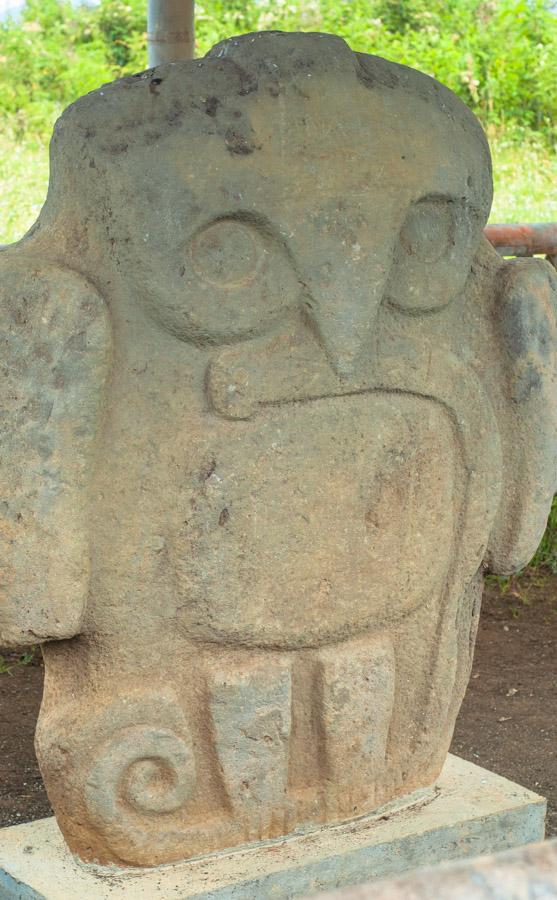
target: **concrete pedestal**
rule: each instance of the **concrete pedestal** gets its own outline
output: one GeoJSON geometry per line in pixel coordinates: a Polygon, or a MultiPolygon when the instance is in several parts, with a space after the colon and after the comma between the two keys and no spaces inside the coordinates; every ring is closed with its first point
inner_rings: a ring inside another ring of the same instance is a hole
{"type": "Polygon", "coordinates": [[[70,856],[53,818],[4,829],[0,834],[0,899],[7,900],[180,900],[283,900],[398,873],[444,860],[489,853],[537,841],[543,837],[546,803],[541,797],[505,779],[451,755],[433,791],[417,793],[396,809],[385,808],[369,816],[282,839],[150,870],[119,870],[85,866],[70,856]]]}

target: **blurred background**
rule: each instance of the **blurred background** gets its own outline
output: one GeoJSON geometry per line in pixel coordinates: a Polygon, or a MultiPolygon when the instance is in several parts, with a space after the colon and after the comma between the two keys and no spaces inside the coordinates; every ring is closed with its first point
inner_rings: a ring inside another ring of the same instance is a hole
{"type": "MultiPolygon", "coordinates": [[[[544,0],[308,0],[202,0],[196,4],[196,55],[203,55],[214,42],[241,32],[266,29],[331,31],[343,35],[355,50],[370,52],[421,69],[448,85],[474,110],[487,130],[494,156],[496,188],[492,221],[518,222],[557,221],[557,193],[552,189],[557,173],[557,3],[544,0]]],[[[48,174],[48,142],[54,121],[64,107],[79,96],[112,79],[146,69],[146,0],[111,0],[82,4],[58,0],[0,0],[0,244],[20,238],[35,219],[45,197],[48,174]]]]}

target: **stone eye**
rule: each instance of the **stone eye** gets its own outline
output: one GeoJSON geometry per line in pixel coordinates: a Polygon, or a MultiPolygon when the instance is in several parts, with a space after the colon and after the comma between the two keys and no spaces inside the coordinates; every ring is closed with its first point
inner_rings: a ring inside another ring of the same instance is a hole
{"type": "Polygon", "coordinates": [[[246,224],[229,219],[222,219],[202,228],[193,238],[190,249],[192,266],[198,278],[210,284],[223,288],[244,287],[255,279],[261,266],[265,252],[256,230],[246,224]]]}
{"type": "Polygon", "coordinates": [[[482,221],[477,209],[472,206],[464,196],[447,197],[431,195],[423,197],[411,205],[400,230],[393,257],[393,262],[385,297],[388,304],[409,314],[420,314],[440,310],[458,296],[463,289],[470,270],[471,263],[482,235],[482,221]]]}
{"type": "Polygon", "coordinates": [[[417,257],[420,261],[430,263],[436,262],[444,256],[454,240],[454,221],[450,201],[443,199],[424,199],[413,205],[410,209],[400,233],[400,244],[407,255],[417,257]]]}
{"type": "Polygon", "coordinates": [[[255,337],[275,327],[291,309],[298,309],[300,289],[297,273],[280,240],[275,235],[278,231],[270,221],[250,210],[221,215],[203,223],[185,237],[178,237],[168,256],[173,271],[166,290],[164,282],[153,290],[152,314],[165,329],[180,339],[200,345],[217,345],[255,337]]]}

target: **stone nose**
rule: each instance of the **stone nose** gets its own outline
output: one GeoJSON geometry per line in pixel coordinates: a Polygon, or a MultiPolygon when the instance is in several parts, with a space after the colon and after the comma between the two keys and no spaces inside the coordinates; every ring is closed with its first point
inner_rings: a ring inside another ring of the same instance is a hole
{"type": "Polygon", "coordinates": [[[312,267],[311,276],[304,281],[305,290],[304,303],[307,315],[315,330],[332,366],[341,378],[351,377],[357,369],[361,357],[370,339],[391,267],[392,251],[390,243],[379,248],[375,246],[372,254],[355,241],[350,247],[335,248],[335,253],[317,268],[312,267]]]}

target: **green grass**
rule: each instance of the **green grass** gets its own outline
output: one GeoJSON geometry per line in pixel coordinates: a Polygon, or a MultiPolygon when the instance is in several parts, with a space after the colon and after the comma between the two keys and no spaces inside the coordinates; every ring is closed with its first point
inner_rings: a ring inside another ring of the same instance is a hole
{"type": "Polygon", "coordinates": [[[491,142],[493,158],[495,192],[490,222],[542,222],[557,221],[557,152],[549,150],[542,140],[532,135],[526,135],[521,141],[515,135],[512,140],[499,138],[491,142]]]}
{"type": "Polygon", "coordinates": [[[0,655],[0,675],[5,674],[10,674],[15,669],[20,667],[29,665],[35,657],[37,650],[37,646],[33,646],[20,653],[16,652],[9,652],[5,655],[0,655]]]}
{"type": "Polygon", "coordinates": [[[5,135],[0,135],[0,244],[6,244],[18,240],[28,229],[36,219],[46,196],[48,180],[48,148],[44,143],[38,142],[21,143],[5,135]]]}

